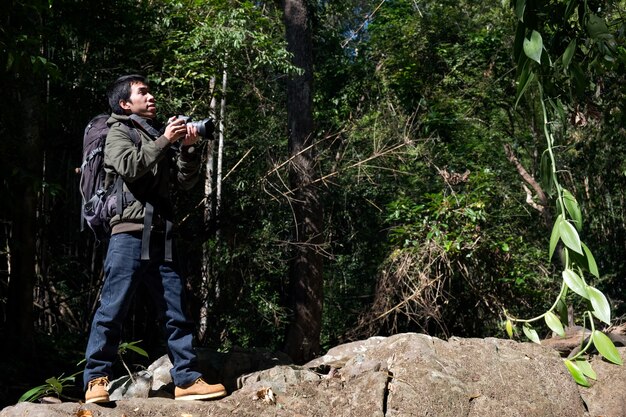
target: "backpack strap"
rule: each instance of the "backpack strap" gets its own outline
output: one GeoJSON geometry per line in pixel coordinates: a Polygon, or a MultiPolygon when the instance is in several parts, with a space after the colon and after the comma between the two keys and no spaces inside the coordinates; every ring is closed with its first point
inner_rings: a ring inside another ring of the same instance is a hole
{"type": "MultiPolygon", "coordinates": [[[[151,203],[146,203],[144,215],[144,225],[142,235],[142,243],[141,260],[149,260],[150,239],[155,208],[151,203]]],[[[165,235],[164,262],[172,262],[173,258],[173,245],[172,241],[173,223],[169,220],[165,219],[165,235]]],[[[160,137],[161,133],[148,123],[147,120],[135,114],[129,115],[129,117],[134,125],[138,127],[154,138],[160,137]]],[[[129,130],[138,136],[139,135],[135,127],[131,126],[129,130]]]]}
{"type": "Polygon", "coordinates": [[[142,241],[141,260],[150,260],[150,237],[151,233],[152,221],[154,213],[154,206],[150,203],[146,203],[145,207],[144,216],[144,225],[142,235],[142,241]]]}

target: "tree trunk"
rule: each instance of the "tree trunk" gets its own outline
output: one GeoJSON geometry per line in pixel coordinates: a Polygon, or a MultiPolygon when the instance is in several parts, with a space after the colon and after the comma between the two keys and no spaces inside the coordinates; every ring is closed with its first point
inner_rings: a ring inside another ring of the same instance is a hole
{"type": "MultiPolygon", "coordinates": [[[[208,245],[204,245],[203,250],[202,271],[201,300],[202,304],[200,310],[198,338],[201,344],[205,342],[208,336],[208,317],[210,306],[210,299],[213,286],[210,280],[211,271],[210,266],[210,252],[208,245]]],[[[204,219],[205,241],[208,237],[208,234],[212,228],[210,223],[214,220],[213,189],[214,159],[214,141],[209,139],[206,149],[206,156],[204,186],[204,219]]],[[[212,97],[210,105],[210,116],[215,120],[216,109],[215,90],[216,79],[213,76],[210,81],[210,90],[212,97]]]]}
{"type": "Polygon", "coordinates": [[[318,191],[314,184],[315,174],[315,154],[312,146],[313,134],[312,97],[313,67],[311,23],[305,0],[284,0],[282,4],[286,29],[287,48],[293,55],[293,63],[303,70],[303,74],[291,76],[287,82],[287,98],[290,169],[290,183],[293,193],[291,202],[295,216],[293,255],[290,265],[290,300],[293,316],[287,330],[285,350],[296,363],[304,363],[320,353],[320,339],[322,316],[323,292],[322,255],[318,248],[322,241],[323,210],[318,191]]]}

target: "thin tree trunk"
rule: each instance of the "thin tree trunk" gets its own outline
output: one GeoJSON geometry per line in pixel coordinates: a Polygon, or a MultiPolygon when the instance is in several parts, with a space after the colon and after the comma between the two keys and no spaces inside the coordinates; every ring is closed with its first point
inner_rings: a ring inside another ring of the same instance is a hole
{"type": "MultiPolygon", "coordinates": [[[[202,270],[201,297],[202,304],[200,308],[198,339],[203,343],[207,337],[208,325],[208,317],[210,298],[209,296],[211,288],[210,277],[210,252],[208,246],[204,245],[203,249],[202,270]]],[[[214,147],[214,141],[210,140],[207,144],[206,151],[205,176],[204,187],[204,219],[205,237],[211,229],[210,225],[213,219],[213,189],[214,159],[213,155],[214,147]]],[[[210,115],[215,121],[216,107],[216,102],[214,93],[216,80],[213,76],[210,81],[210,89],[212,97],[210,105],[210,115]]]]}
{"type": "MultiPolygon", "coordinates": [[[[226,103],[227,73],[226,66],[223,71],[222,86],[222,93],[220,105],[220,111],[218,139],[218,154],[216,180],[216,217],[219,222],[221,209],[222,171],[224,140],[224,123],[226,103]]],[[[218,235],[219,233],[219,226],[218,228],[218,235]]]]}
{"type": "Polygon", "coordinates": [[[312,146],[313,136],[312,98],[313,78],[313,61],[311,21],[305,0],[283,0],[283,8],[288,50],[293,54],[293,63],[303,70],[303,74],[291,77],[287,82],[287,98],[290,169],[290,183],[294,196],[291,202],[295,215],[293,255],[290,265],[290,300],[293,316],[287,330],[285,350],[296,363],[304,363],[320,353],[320,340],[322,317],[323,293],[322,256],[318,248],[322,241],[323,212],[318,189],[314,186],[316,157],[312,146]]]}

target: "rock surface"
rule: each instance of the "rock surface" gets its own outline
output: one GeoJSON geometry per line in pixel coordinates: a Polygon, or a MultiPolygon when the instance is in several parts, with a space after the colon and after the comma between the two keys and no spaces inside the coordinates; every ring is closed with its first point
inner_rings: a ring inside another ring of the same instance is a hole
{"type": "MultiPolygon", "coordinates": [[[[626,370],[596,358],[591,362],[598,377],[590,389],[579,387],[570,376],[557,352],[539,345],[491,338],[483,339],[452,338],[446,341],[420,334],[407,333],[384,338],[378,337],[339,346],[330,350],[326,355],[303,366],[289,365],[287,358],[274,355],[237,352],[202,357],[207,379],[220,378],[232,394],[218,401],[177,402],[172,400],[172,387],[167,370],[171,365],[165,357],[137,376],[135,385],[118,380],[111,395],[119,399],[107,405],[73,403],[47,404],[22,403],[0,410],[0,417],[28,416],[32,417],[89,416],[131,417],[264,416],[293,417],[304,416],[397,417],[404,416],[505,417],[509,416],[626,417],[626,370]]],[[[618,348],[622,357],[626,359],[626,348],[618,348]]]]}

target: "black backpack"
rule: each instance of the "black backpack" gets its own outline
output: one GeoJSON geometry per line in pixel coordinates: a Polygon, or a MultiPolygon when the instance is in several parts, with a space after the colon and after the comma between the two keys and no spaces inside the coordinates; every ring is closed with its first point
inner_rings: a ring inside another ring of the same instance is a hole
{"type": "MultiPolygon", "coordinates": [[[[113,213],[115,202],[115,188],[121,186],[120,181],[114,181],[105,188],[106,173],[104,169],[104,149],[109,127],[106,122],[110,116],[106,114],[99,114],[90,120],[84,131],[83,140],[83,156],[80,171],[80,190],[82,198],[81,223],[81,230],[84,230],[85,223],[93,232],[97,240],[103,240],[108,238],[110,231],[109,222],[113,213]]],[[[138,147],[141,143],[138,133],[131,127],[126,125],[129,129],[130,136],[138,147]]]]}

